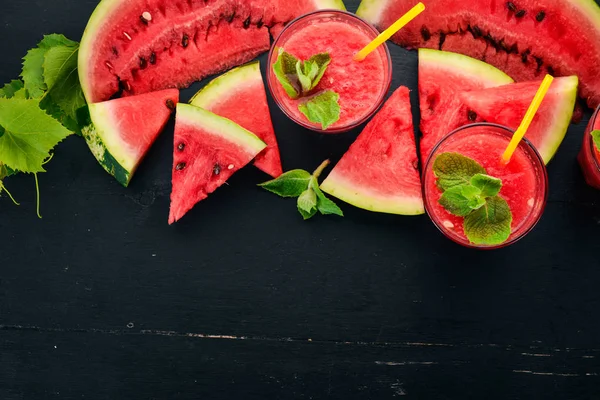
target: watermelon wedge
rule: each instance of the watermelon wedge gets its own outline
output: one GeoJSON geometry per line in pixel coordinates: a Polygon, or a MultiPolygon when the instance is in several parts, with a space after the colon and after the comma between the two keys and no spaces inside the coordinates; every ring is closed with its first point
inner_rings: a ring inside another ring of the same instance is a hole
{"type": "MultiPolygon", "coordinates": [[[[562,142],[570,124],[577,96],[578,80],[576,76],[556,78],[552,84],[530,126],[527,132],[526,137],[536,148],[546,164],[551,160],[562,142]]],[[[460,101],[468,111],[463,116],[463,125],[468,123],[468,115],[475,116],[477,121],[483,121],[500,124],[516,130],[525,114],[539,87],[540,81],[533,82],[522,82],[499,87],[461,93],[460,101]]]]}
{"type": "Polygon", "coordinates": [[[409,90],[405,87],[400,87],[391,95],[382,108],[370,122],[321,185],[321,189],[325,192],[357,207],[376,212],[406,215],[424,214],[421,186],[409,95],[409,90]]]}
{"type": "Polygon", "coordinates": [[[420,145],[422,161],[425,162],[433,146],[459,123],[458,108],[456,104],[458,92],[488,88],[508,84],[514,82],[511,78],[496,68],[479,60],[456,53],[426,49],[419,49],[418,74],[419,97],[421,117],[420,128],[422,135],[420,145]]]}
{"type": "MultiPolygon", "coordinates": [[[[600,102],[600,8],[594,0],[516,0],[512,1],[484,0],[470,1],[430,0],[426,3],[427,9],[391,38],[394,42],[408,48],[431,48],[464,54],[484,61],[504,71],[518,82],[541,80],[546,73],[556,76],[566,76],[577,75],[581,82],[579,95],[594,109],[600,102]]],[[[363,0],[356,13],[381,30],[386,28],[416,4],[414,0],[363,0]]]]}
{"type": "Polygon", "coordinates": [[[123,185],[127,187],[138,166],[147,152],[167,123],[179,99],[179,91],[175,89],[165,90],[132,97],[110,100],[105,102],[89,104],[85,109],[80,110],[79,121],[82,127],[82,133],[90,149],[103,168],[123,185]]]}
{"type": "Polygon", "coordinates": [[[169,224],[176,222],[184,216],[195,204],[204,199],[222,185],[237,171],[249,163],[257,155],[266,148],[266,144],[253,134],[230,120],[219,116],[201,108],[185,104],[178,104],[174,140],[174,158],[172,174],[172,187],[169,224]]]}
{"type": "Polygon", "coordinates": [[[307,12],[328,8],[345,9],[342,0],[105,0],[101,0],[89,20],[81,41],[78,58],[78,68],[81,85],[88,103],[104,101],[110,98],[139,94],[174,87],[183,88],[195,81],[226,70],[249,61],[270,48],[270,29],[277,32],[286,24],[295,18],[307,12]]]}
{"type": "Polygon", "coordinates": [[[257,61],[252,63],[236,68],[215,79],[197,93],[190,101],[192,105],[203,108],[225,118],[229,119],[255,134],[267,144],[267,148],[256,157],[254,161],[255,166],[273,177],[277,177],[282,174],[282,169],[278,145],[274,130],[268,105],[266,93],[260,69],[260,65],[257,61]]]}

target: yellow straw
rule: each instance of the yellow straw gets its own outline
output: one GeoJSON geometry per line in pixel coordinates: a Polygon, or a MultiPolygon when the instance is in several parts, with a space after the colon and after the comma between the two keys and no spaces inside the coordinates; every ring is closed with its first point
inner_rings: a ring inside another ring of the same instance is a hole
{"type": "Polygon", "coordinates": [[[357,53],[354,57],[354,61],[362,61],[375,49],[386,41],[407,24],[422,12],[425,10],[424,4],[420,2],[388,28],[374,39],[374,40],[357,53]]]}
{"type": "Polygon", "coordinates": [[[550,87],[554,78],[550,75],[546,75],[524,117],[520,125],[514,134],[509,144],[502,157],[503,163],[508,163],[518,146],[518,145],[523,138],[550,87]]]}

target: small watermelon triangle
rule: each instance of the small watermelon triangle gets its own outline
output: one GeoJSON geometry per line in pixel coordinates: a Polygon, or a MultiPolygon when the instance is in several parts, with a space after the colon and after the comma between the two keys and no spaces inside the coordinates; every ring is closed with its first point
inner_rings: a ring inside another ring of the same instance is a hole
{"type": "Polygon", "coordinates": [[[169,224],[176,222],[184,216],[195,204],[204,199],[222,185],[237,171],[246,165],[265,148],[266,144],[253,134],[230,120],[198,107],[185,104],[178,104],[177,110],[174,140],[174,149],[172,177],[172,188],[169,224]]]}
{"type": "Polygon", "coordinates": [[[267,144],[267,148],[256,157],[254,161],[255,166],[273,177],[277,177],[282,174],[282,168],[277,140],[275,134],[267,101],[266,93],[260,69],[260,65],[257,61],[234,69],[214,79],[194,96],[190,102],[192,105],[203,108],[220,116],[230,119],[244,128],[252,132],[267,144]]]}
{"type": "MultiPolygon", "coordinates": [[[[461,126],[469,122],[469,116],[473,119],[503,125],[516,131],[540,85],[540,81],[524,82],[481,90],[461,93],[459,97],[462,108],[462,117],[461,126]]],[[[562,142],[570,124],[577,96],[578,84],[577,76],[555,78],[532,122],[525,136],[539,152],[546,164],[551,160],[562,142]]]]}
{"type": "Polygon", "coordinates": [[[142,160],[167,123],[179,99],[179,91],[174,88],[150,93],[111,100],[99,103],[89,104],[86,109],[81,110],[78,116],[79,122],[82,127],[82,133],[90,149],[103,168],[117,179],[122,185],[127,186],[142,160]]]}
{"type": "Polygon", "coordinates": [[[357,207],[377,212],[406,215],[416,215],[424,213],[421,184],[418,168],[418,161],[413,128],[409,91],[406,87],[400,87],[394,92],[374,118],[369,122],[363,131],[321,185],[321,189],[325,192],[357,207]]]}

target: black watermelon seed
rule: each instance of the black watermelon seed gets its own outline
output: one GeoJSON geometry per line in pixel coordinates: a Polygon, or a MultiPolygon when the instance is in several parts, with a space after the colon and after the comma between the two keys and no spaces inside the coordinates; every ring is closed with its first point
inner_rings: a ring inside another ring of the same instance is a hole
{"type": "Polygon", "coordinates": [[[439,49],[442,50],[442,48],[446,38],[446,34],[443,32],[440,33],[439,49]]]}
{"type": "Polygon", "coordinates": [[[431,36],[431,34],[427,27],[425,26],[424,25],[421,29],[421,34],[423,39],[426,41],[430,40],[431,36]]]}
{"type": "Polygon", "coordinates": [[[475,39],[480,38],[482,36],[482,32],[480,28],[478,26],[474,26],[472,29],[472,32],[475,39]]]}
{"type": "Polygon", "coordinates": [[[179,151],[183,151],[185,147],[185,145],[182,141],[177,147],[179,151]]]}
{"type": "Polygon", "coordinates": [[[251,17],[249,17],[244,21],[243,25],[244,29],[248,29],[250,25],[251,21],[251,17]]]}
{"type": "Polygon", "coordinates": [[[257,28],[261,28],[264,24],[264,23],[262,19],[262,17],[257,23],[257,25],[256,23],[257,28]]]}
{"type": "Polygon", "coordinates": [[[118,54],[118,49],[114,46],[113,45],[112,50],[113,55],[118,56],[119,52],[118,54]]]}
{"type": "Polygon", "coordinates": [[[474,111],[470,110],[468,112],[468,119],[471,121],[476,121],[477,117],[477,115],[474,111]]]}
{"type": "Polygon", "coordinates": [[[226,21],[229,23],[233,22],[233,21],[235,17],[235,12],[234,12],[229,15],[230,16],[225,17],[226,21]]]}
{"type": "Polygon", "coordinates": [[[507,2],[506,4],[508,9],[510,10],[508,11],[515,12],[517,8],[516,8],[515,4],[511,2],[507,2]]]}
{"type": "Polygon", "coordinates": [[[519,54],[518,45],[515,43],[514,43],[509,50],[509,53],[519,54]]]}
{"type": "Polygon", "coordinates": [[[145,69],[147,65],[147,62],[145,58],[144,57],[140,57],[139,61],[139,65],[140,69],[145,69]]]}
{"type": "Polygon", "coordinates": [[[523,63],[527,63],[528,61],[528,57],[526,53],[523,53],[521,57],[523,63]]]}
{"type": "Polygon", "coordinates": [[[121,90],[130,91],[131,89],[129,82],[126,80],[121,80],[119,81],[119,85],[121,89],[121,90]]]}
{"type": "Polygon", "coordinates": [[[526,11],[524,10],[519,10],[519,11],[515,13],[515,17],[517,18],[521,18],[525,16],[526,15],[526,11]]]}
{"type": "Polygon", "coordinates": [[[553,75],[554,77],[555,72],[553,68],[550,66],[547,67],[548,74],[553,75]]]}
{"type": "Polygon", "coordinates": [[[153,52],[152,52],[149,58],[149,60],[150,64],[154,65],[156,62],[156,54],[153,52]]]}
{"type": "Polygon", "coordinates": [[[176,165],[176,170],[183,170],[185,168],[186,164],[185,162],[181,162],[176,165]]]}
{"type": "Polygon", "coordinates": [[[545,18],[546,15],[544,11],[540,11],[536,16],[536,20],[539,22],[542,22],[545,18]]]}
{"type": "Polygon", "coordinates": [[[538,57],[534,57],[535,60],[537,64],[538,70],[541,69],[542,65],[543,65],[543,61],[542,59],[538,57]]]}
{"type": "Polygon", "coordinates": [[[176,107],[174,102],[170,99],[167,99],[165,103],[167,108],[171,110],[171,111],[175,110],[176,107]]]}
{"type": "Polygon", "coordinates": [[[182,40],[182,45],[184,48],[188,48],[187,47],[189,43],[189,38],[187,34],[184,34],[182,40]]]}
{"type": "Polygon", "coordinates": [[[504,41],[504,39],[501,39],[498,44],[499,48],[501,48],[503,50],[508,52],[508,48],[504,41]]]}
{"type": "Polygon", "coordinates": [[[218,163],[214,165],[213,170],[214,175],[219,175],[221,171],[221,167],[218,163]]]}

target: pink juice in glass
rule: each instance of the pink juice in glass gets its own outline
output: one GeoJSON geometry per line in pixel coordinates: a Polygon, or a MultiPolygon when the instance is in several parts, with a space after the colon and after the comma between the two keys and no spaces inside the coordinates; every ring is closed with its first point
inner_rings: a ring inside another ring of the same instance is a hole
{"type": "Polygon", "coordinates": [[[578,156],[578,160],[585,178],[587,184],[600,190],[600,154],[593,141],[591,134],[592,131],[600,129],[600,106],[593,115],[587,127],[584,135],[582,148],[578,156]]]}
{"type": "Polygon", "coordinates": [[[353,60],[354,55],[365,46],[377,37],[378,33],[373,27],[355,15],[340,11],[319,11],[303,16],[289,24],[276,39],[269,56],[267,79],[269,88],[277,104],[288,117],[306,128],[326,133],[337,133],[346,131],[361,124],[376,112],[383,102],[391,83],[391,59],[387,45],[381,45],[360,62],[353,60]],[[302,97],[298,99],[291,99],[286,93],[273,71],[273,65],[277,60],[280,48],[301,60],[307,60],[312,56],[319,53],[329,53],[331,61],[318,85],[308,95],[317,94],[325,90],[331,90],[339,94],[340,119],[325,130],[318,124],[310,122],[297,106],[311,97],[302,97]]]}
{"type": "Polygon", "coordinates": [[[508,164],[501,163],[501,157],[513,136],[513,131],[503,126],[482,123],[465,126],[454,131],[439,142],[432,152],[423,171],[423,187],[425,207],[430,217],[439,230],[450,239],[463,246],[479,248],[497,248],[506,246],[515,242],[531,231],[541,217],[547,200],[547,178],[546,169],[541,157],[531,144],[524,139],[519,145],[508,164]],[[464,218],[449,213],[439,202],[443,192],[436,186],[437,179],[433,171],[433,165],[437,156],[445,152],[458,153],[474,160],[484,167],[487,174],[502,180],[502,187],[498,195],[507,202],[512,214],[511,234],[505,242],[499,245],[491,246],[476,245],[470,242],[464,232],[464,218]]]}

